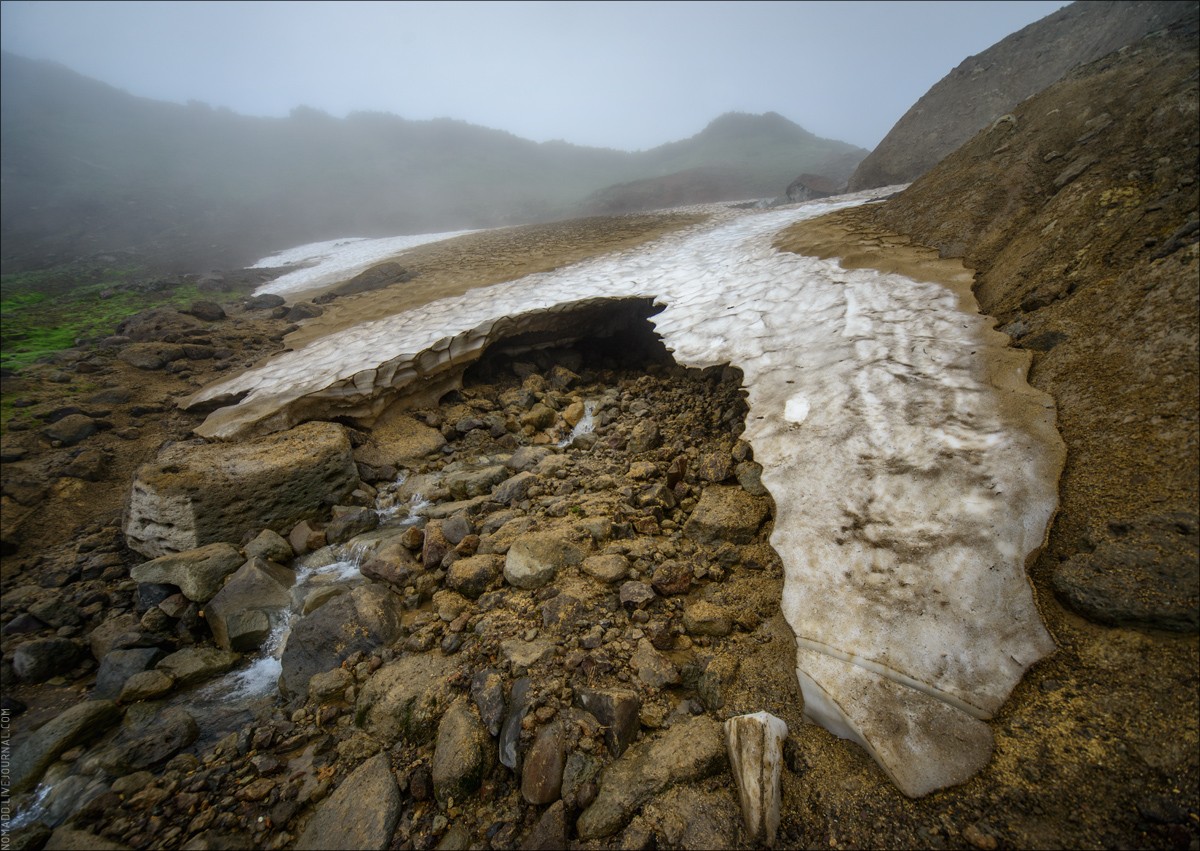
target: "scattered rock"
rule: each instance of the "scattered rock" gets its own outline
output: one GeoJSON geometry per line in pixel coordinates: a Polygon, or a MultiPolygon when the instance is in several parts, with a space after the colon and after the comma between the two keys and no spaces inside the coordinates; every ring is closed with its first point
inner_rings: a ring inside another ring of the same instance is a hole
{"type": "Polygon", "coordinates": [[[221,588],[225,578],[236,571],[243,563],[242,555],[235,546],[225,543],[213,543],[201,547],[161,556],[136,566],[130,572],[131,578],[140,583],[174,584],[188,599],[204,604],[214,597],[221,588]]]}
{"type": "Polygon", "coordinates": [[[436,742],[431,763],[432,780],[436,798],[443,803],[452,797],[459,800],[478,789],[484,777],[494,763],[495,755],[488,732],[470,701],[460,698],[450,705],[438,724],[436,742]]]}
{"type": "Polygon", "coordinates": [[[381,753],[361,765],[343,781],[329,798],[320,804],[293,847],[302,851],[317,851],[333,848],[358,849],[384,849],[388,847],[400,813],[400,793],[386,754],[381,753]]]}

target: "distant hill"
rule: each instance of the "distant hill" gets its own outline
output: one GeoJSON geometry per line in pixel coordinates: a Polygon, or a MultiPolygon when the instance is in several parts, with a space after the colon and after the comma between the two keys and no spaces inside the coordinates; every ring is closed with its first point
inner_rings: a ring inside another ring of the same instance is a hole
{"type": "Polygon", "coordinates": [[[851,191],[913,181],[976,134],[1023,101],[1060,79],[1070,68],[1096,60],[1184,17],[1196,9],[1195,0],[1159,0],[1135,2],[1128,0],[1089,0],[1076,2],[1012,34],[981,53],[964,60],[914,104],[868,157],[859,164],[848,184],[851,191]]]}
{"type": "MultiPolygon", "coordinates": [[[[562,142],[536,143],[505,132],[447,119],[412,121],[384,113],[355,113],[342,120],[302,106],[285,119],[248,117],[194,102],[186,106],[139,98],[56,65],[4,53],[0,60],[0,174],[4,273],[43,267],[105,252],[128,251],[156,265],[182,270],[247,264],[273,250],[324,238],[415,233],[551,220],[594,211],[594,195],[607,187],[701,169],[725,174],[718,183],[693,186],[676,204],[779,195],[796,174],[806,170],[842,180],[866,151],[847,144],[818,138],[778,115],[724,115],[693,138],[637,153],[577,146],[562,142]]],[[[663,193],[645,192],[638,201],[621,200],[621,210],[649,209],[671,203],[663,193]]]]}

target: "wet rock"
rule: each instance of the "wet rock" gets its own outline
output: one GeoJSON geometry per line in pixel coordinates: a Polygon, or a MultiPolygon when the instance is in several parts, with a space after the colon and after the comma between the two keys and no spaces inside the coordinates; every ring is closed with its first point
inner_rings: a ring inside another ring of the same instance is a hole
{"type": "Polygon", "coordinates": [[[134,674],[125,680],[119,693],[119,702],[125,705],[144,700],[148,700],[160,697],[170,692],[176,683],[174,677],[164,671],[156,670],[147,670],[134,674]]]}
{"type": "Polygon", "coordinates": [[[455,561],[447,570],[445,581],[446,586],[468,598],[475,599],[484,593],[501,572],[496,556],[488,555],[477,555],[455,561]]]}
{"type": "Polygon", "coordinates": [[[268,636],[272,625],[272,616],[276,617],[291,604],[290,590],[295,578],[291,570],[260,558],[254,558],[242,565],[208,603],[205,609],[206,618],[218,647],[242,653],[255,651],[268,636]]]}
{"type": "Polygon", "coordinates": [[[78,663],[83,654],[82,648],[73,641],[63,638],[44,638],[26,642],[17,647],[12,660],[13,670],[18,678],[25,682],[42,682],[54,676],[68,672],[78,663]]]}
{"type": "Polygon", "coordinates": [[[324,499],[339,499],[358,486],[358,474],[345,428],[331,423],[310,422],[285,432],[239,443],[175,443],[162,450],[154,461],[139,467],[130,494],[123,528],[129,547],[151,558],[216,542],[243,540],[247,534],[266,528],[288,528],[311,515],[324,499]]]}
{"type": "Polygon", "coordinates": [[[711,485],[704,489],[700,499],[684,527],[684,533],[693,540],[702,544],[715,544],[726,541],[738,544],[749,544],[769,513],[769,504],[767,500],[751,496],[738,487],[711,485]]]}
{"type": "Polygon", "coordinates": [[[701,600],[687,607],[684,612],[684,627],[689,635],[698,636],[724,637],[732,632],[732,619],[730,614],[725,608],[706,601],[701,600]]]}
{"type": "Polygon", "coordinates": [[[660,738],[633,747],[604,771],[596,800],[582,813],[577,822],[578,836],[583,840],[602,838],[618,831],[646,801],[671,785],[690,782],[710,776],[721,770],[725,763],[724,739],[719,723],[706,716],[700,716],[669,728],[660,738]]]}
{"type": "Polygon", "coordinates": [[[131,771],[146,769],[163,762],[185,747],[193,743],[199,735],[199,728],[193,716],[181,707],[168,707],[160,711],[149,708],[143,716],[132,718],[138,707],[132,707],[123,729],[114,741],[114,749],[118,754],[121,768],[131,771]]]}
{"type": "Polygon", "coordinates": [[[459,800],[478,789],[483,779],[494,763],[495,756],[488,733],[475,709],[467,699],[461,697],[451,705],[439,722],[435,747],[431,763],[431,775],[436,799],[444,803],[451,797],[459,800]]]}
{"type": "Polygon", "coordinates": [[[503,676],[492,668],[475,673],[471,680],[470,695],[478,710],[482,722],[489,733],[493,737],[498,735],[504,718],[505,703],[504,699],[503,676]]]}
{"type": "Polygon", "coordinates": [[[286,564],[294,557],[294,553],[289,542],[278,533],[270,529],[266,529],[261,532],[244,547],[244,554],[247,559],[260,558],[280,564],[286,564]]]}
{"type": "Polygon", "coordinates": [[[294,624],[288,637],[281,659],[280,688],[287,694],[305,695],[311,676],[335,667],[354,653],[388,645],[401,635],[401,606],[399,598],[383,586],[372,584],[356,587],[348,593],[337,596],[294,624]]]}
{"type": "Polygon", "coordinates": [[[780,719],[766,712],[736,716],[727,720],[724,725],[727,741],[727,752],[738,791],[747,837],[753,843],[765,842],[768,847],[773,847],[780,822],[781,790],[780,776],[783,759],[783,743],[787,736],[787,725],[780,719]]]}
{"type": "Polygon", "coordinates": [[[241,658],[240,654],[211,647],[187,647],[170,654],[157,663],[156,668],[174,677],[177,686],[183,687],[199,683],[226,672],[234,667],[241,658]]]}
{"type": "Polygon", "coordinates": [[[121,695],[121,690],[128,678],[148,670],[167,654],[157,647],[137,647],[120,651],[113,651],[100,660],[100,670],[96,670],[96,686],[91,692],[93,699],[112,700],[121,695]]]}
{"type": "Polygon", "coordinates": [[[237,548],[227,543],[214,543],[201,547],[162,556],[136,566],[129,573],[136,582],[175,585],[188,599],[202,603],[207,602],[220,590],[225,578],[241,566],[243,559],[237,548]]]}
{"type": "Polygon", "coordinates": [[[386,753],[371,758],[360,766],[341,783],[331,796],[320,804],[294,846],[301,851],[316,851],[332,848],[357,849],[384,849],[388,847],[400,813],[400,793],[386,753]]]}
{"type": "Polygon", "coordinates": [[[515,770],[518,764],[518,747],[523,720],[530,708],[529,697],[530,681],[528,677],[522,677],[513,682],[509,703],[509,711],[502,726],[499,739],[499,762],[507,768],[515,770]]]}
{"type": "Polygon", "coordinates": [[[379,516],[372,508],[335,506],[333,510],[334,516],[327,525],[325,529],[326,540],[328,544],[343,543],[358,535],[375,529],[379,522],[379,516]]]}
{"type": "Polygon", "coordinates": [[[434,739],[438,720],[455,695],[451,683],[457,667],[452,660],[438,653],[424,653],[405,656],[380,668],[367,682],[358,696],[355,708],[355,724],[389,745],[401,740],[422,745],[434,739]]]}
{"type": "Polygon", "coordinates": [[[524,758],[521,783],[521,795],[528,803],[539,806],[554,802],[560,798],[566,754],[561,723],[553,722],[540,728],[524,758]]]}
{"type": "Polygon", "coordinates": [[[582,570],[589,575],[603,582],[610,583],[621,581],[627,576],[630,568],[629,560],[625,556],[618,554],[609,554],[587,557],[582,564],[582,570]]]}
{"type": "Polygon", "coordinates": [[[559,570],[567,566],[581,564],[584,555],[578,547],[553,532],[532,532],[518,537],[509,549],[505,559],[504,574],[506,580],[513,586],[525,589],[536,589],[549,584],[559,570]]]}
{"type": "Polygon", "coordinates": [[[10,791],[15,794],[30,788],[40,779],[46,768],[68,749],[97,737],[120,720],[121,712],[115,703],[106,699],[81,702],[69,708],[17,742],[13,748],[11,760],[10,791]]]}
{"type": "Polygon", "coordinates": [[[64,446],[74,446],[99,431],[97,421],[83,414],[71,414],[44,428],[41,433],[46,439],[64,446]]]}
{"type": "Polygon", "coordinates": [[[605,744],[615,757],[619,757],[634,740],[638,733],[641,702],[636,692],[623,689],[602,689],[580,688],[575,690],[575,704],[595,717],[603,727],[605,744]]]}

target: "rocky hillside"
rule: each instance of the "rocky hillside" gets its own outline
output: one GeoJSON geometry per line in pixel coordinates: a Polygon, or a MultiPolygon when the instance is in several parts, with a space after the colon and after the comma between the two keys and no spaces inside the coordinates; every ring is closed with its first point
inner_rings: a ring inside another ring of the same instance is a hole
{"type": "Polygon", "coordinates": [[[992,122],[1009,112],[1023,100],[1046,88],[1075,65],[1088,63],[1194,12],[1194,4],[1183,0],[1157,0],[1134,2],[1119,0],[1090,0],[1077,2],[1014,33],[976,56],[969,56],[914,104],[868,157],[861,162],[848,183],[850,191],[911,182],[992,122]]]}
{"type": "MultiPolygon", "coordinates": [[[[814,171],[841,180],[867,152],[847,144],[819,138],[777,115],[723,115],[695,137],[637,153],[551,142],[540,144],[499,131],[451,120],[413,121],[382,113],[355,113],[343,120],[303,107],[283,119],[252,118],[194,103],[184,106],[137,98],[58,66],[4,53],[0,106],[4,273],[44,268],[116,251],[132,252],[151,265],[171,272],[198,272],[249,264],[274,251],[304,243],[348,236],[384,236],[520,224],[587,215],[589,196],[612,185],[699,169],[717,169],[727,176],[719,186],[694,182],[683,200],[689,203],[776,195],[800,171],[814,171]]],[[[655,193],[622,201],[621,210],[661,208],[671,198],[655,193]]]]}

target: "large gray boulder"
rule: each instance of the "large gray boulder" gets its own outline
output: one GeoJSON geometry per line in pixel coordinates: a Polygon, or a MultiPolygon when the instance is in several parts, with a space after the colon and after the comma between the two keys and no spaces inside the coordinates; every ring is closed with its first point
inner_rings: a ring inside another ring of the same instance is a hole
{"type": "Polygon", "coordinates": [[[151,558],[190,549],[219,541],[241,541],[247,534],[267,527],[280,531],[314,515],[324,499],[339,500],[354,489],[359,478],[348,438],[341,425],[312,421],[284,432],[237,444],[189,442],[173,444],[136,472],[124,519],[124,530],[129,547],[151,558]]]}
{"type": "Polygon", "coordinates": [[[235,572],[244,560],[237,548],[227,543],[215,543],[177,553],[164,555],[134,567],[129,574],[138,583],[167,584],[177,586],[188,599],[200,603],[208,602],[219,592],[226,577],[235,572]]]}
{"type": "Polygon", "coordinates": [[[260,558],[254,558],[242,565],[209,602],[205,609],[205,615],[217,644],[223,649],[249,653],[258,648],[269,634],[273,619],[291,604],[290,589],[295,579],[294,573],[289,569],[260,558]]]}
{"type": "Polygon", "coordinates": [[[382,585],[370,584],[354,588],[350,593],[339,595],[302,618],[293,626],[287,640],[281,660],[280,688],[286,695],[305,695],[312,676],[338,666],[345,659],[357,651],[369,651],[389,644],[401,634],[401,607],[399,598],[382,585]]]}
{"type": "Polygon", "coordinates": [[[373,849],[380,851],[388,847],[399,816],[400,806],[400,793],[386,753],[381,753],[363,763],[341,783],[331,796],[320,804],[294,846],[299,851],[316,851],[320,849],[373,849]]]}

